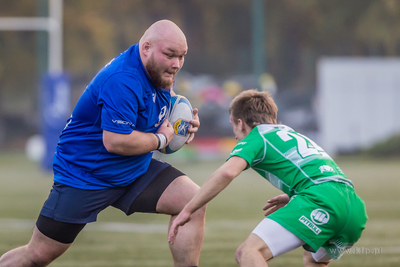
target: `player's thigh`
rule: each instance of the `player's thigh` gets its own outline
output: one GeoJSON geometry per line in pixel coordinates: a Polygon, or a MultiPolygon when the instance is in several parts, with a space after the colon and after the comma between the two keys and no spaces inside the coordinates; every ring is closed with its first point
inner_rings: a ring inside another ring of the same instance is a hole
{"type": "Polygon", "coordinates": [[[62,222],[74,224],[84,224],[96,221],[98,213],[108,207],[127,190],[123,187],[118,187],[96,190],[88,190],[76,188],[63,184],[55,182],[47,200],[45,202],[40,212],[40,215],[49,218],[53,219],[58,222],[62,222]]]}
{"type": "Polygon", "coordinates": [[[128,215],[136,212],[149,213],[161,213],[170,215],[174,215],[178,214],[194,195],[200,187],[183,173],[169,164],[160,160],[152,159],[149,167],[149,171],[135,180],[132,184],[128,186],[126,192],[115,202],[111,205],[123,211],[128,215]]]}
{"type": "Polygon", "coordinates": [[[112,205],[116,208],[120,209],[128,215],[130,215],[136,212],[147,213],[158,213],[157,208],[157,203],[168,186],[177,178],[184,175],[183,173],[164,161],[156,159],[152,159],[149,166],[148,171],[139,177],[131,184],[126,187],[126,192],[117,199],[112,205]]]}
{"type": "Polygon", "coordinates": [[[165,190],[162,194],[157,203],[157,207],[156,208],[157,212],[167,214],[174,215],[179,213],[183,208],[192,198],[199,189],[199,186],[195,183],[186,175],[181,175],[172,181],[165,190]]]}
{"type": "Polygon", "coordinates": [[[253,231],[252,234],[257,235],[266,245],[270,251],[273,257],[275,257],[293,250],[305,244],[305,242],[288,230],[275,221],[268,218],[266,218],[261,221],[253,231]]]}

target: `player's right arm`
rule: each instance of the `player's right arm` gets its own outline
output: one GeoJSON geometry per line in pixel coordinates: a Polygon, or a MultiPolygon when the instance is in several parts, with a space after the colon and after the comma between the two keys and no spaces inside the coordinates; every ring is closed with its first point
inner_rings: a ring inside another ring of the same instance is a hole
{"type": "Polygon", "coordinates": [[[173,222],[170,229],[169,236],[169,241],[172,245],[178,232],[178,227],[183,225],[190,221],[190,216],[197,210],[206,204],[219,194],[220,192],[230,184],[235,177],[236,177],[247,167],[248,163],[243,158],[237,157],[232,157],[219,168],[210,176],[199,190],[192,199],[183,209],[177,217],[173,222]]]}
{"type": "MultiPolygon", "coordinates": [[[[152,133],[146,133],[138,131],[133,131],[129,134],[122,134],[109,131],[103,129],[103,143],[108,152],[116,154],[128,156],[145,154],[158,149],[158,139],[156,135],[152,133]]],[[[169,120],[164,120],[163,124],[159,127],[158,133],[161,133],[165,135],[167,139],[167,145],[173,137],[174,131],[172,125],[167,121],[169,120]]]]}
{"type": "MultiPolygon", "coordinates": [[[[115,154],[127,156],[146,154],[157,149],[160,141],[154,133],[138,131],[136,128],[137,119],[139,110],[144,109],[145,103],[143,100],[145,88],[137,77],[123,72],[118,72],[108,77],[99,90],[97,102],[96,104],[101,107],[101,127],[103,131],[102,141],[104,146],[108,152],[115,154]]],[[[158,133],[164,134],[166,138],[166,142],[162,142],[163,146],[167,144],[171,141],[174,131],[171,124],[165,119],[163,123],[158,130],[158,133]]]]}

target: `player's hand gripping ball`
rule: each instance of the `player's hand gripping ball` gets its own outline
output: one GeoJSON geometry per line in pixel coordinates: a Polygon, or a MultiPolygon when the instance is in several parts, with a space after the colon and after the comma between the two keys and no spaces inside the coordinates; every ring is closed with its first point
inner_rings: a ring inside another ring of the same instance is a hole
{"type": "Polygon", "coordinates": [[[180,95],[176,95],[171,97],[171,102],[169,111],[166,117],[173,127],[174,129],[174,135],[172,139],[169,143],[164,149],[160,149],[159,151],[165,154],[170,154],[175,152],[185,145],[185,143],[189,138],[190,135],[189,130],[191,126],[190,122],[193,118],[193,110],[191,105],[189,101],[185,97],[180,95]]]}

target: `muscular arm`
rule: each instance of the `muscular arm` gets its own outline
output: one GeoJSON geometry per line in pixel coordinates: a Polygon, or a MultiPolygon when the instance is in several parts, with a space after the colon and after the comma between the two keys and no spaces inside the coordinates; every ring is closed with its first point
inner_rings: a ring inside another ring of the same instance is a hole
{"type": "Polygon", "coordinates": [[[190,213],[194,213],[198,209],[203,206],[210,201],[215,197],[225,188],[231,183],[233,179],[239,175],[247,166],[247,162],[243,159],[239,157],[232,157],[226,162],[209,177],[197,193],[190,202],[186,205],[184,209],[190,213]]]}
{"type": "MultiPolygon", "coordinates": [[[[121,134],[103,130],[103,143],[108,152],[121,155],[128,156],[139,155],[148,153],[157,149],[158,147],[158,139],[155,134],[151,133],[146,133],[138,131],[133,131],[129,134],[121,134]]],[[[168,120],[165,119],[159,129],[157,133],[161,133],[165,135],[166,139],[166,144],[168,144],[171,140],[173,138],[174,130],[168,120]]]]}
{"type": "Polygon", "coordinates": [[[103,130],[103,143],[108,152],[116,154],[128,156],[144,154],[148,153],[157,149],[158,143],[158,138],[152,133],[146,133],[133,130],[131,134],[121,134],[103,130]]]}

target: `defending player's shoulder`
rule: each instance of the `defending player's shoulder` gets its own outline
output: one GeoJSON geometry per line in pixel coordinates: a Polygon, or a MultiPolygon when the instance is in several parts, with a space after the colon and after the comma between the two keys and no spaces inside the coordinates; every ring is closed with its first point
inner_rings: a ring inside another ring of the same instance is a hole
{"type": "Polygon", "coordinates": [[[252,130],[246,137],[239,141],[232,151],[229,158],[233,157],[235,156],[240,157],[247,161],[249,167],[253,164],[255,160],[257,160],[264,151],[264,147],[265,143],[262,136],[259,133],[257,127],[256,127],[252,129],[252,130]]]}

